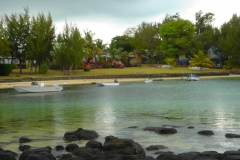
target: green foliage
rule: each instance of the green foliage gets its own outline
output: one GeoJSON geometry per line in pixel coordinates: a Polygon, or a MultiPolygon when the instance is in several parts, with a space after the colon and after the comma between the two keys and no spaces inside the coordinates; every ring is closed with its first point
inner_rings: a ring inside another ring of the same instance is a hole
{"type": "Polygon", "coordinates": [[[90,71],[91,67],[90,69],[90,65],[89,67],[88,65],[84,67],[84,71],[86,72],[90,71]]]}
{"type": "Polygon", "coordinates": [[[42,63],[44,64],[41,64],[39,71],[40,74],[46,74],[48,71],[48,65],[46,63],[42,63]]]}
{"type": "MultiPolygon", "coordinates": [[[[19,60],[20,63],[25,62],[27,55],[27,50],[28,38],[30,34],[29,29],[30,31],[30,19],[29,12],[28,8],[24,8],[25,13],[20,13],[18,14],[16,13],[9,16],[5,15],[5,21],[7,29],[8,37],[9,42],[11,43],[10,48],[10,52],[11,56],[19,60]]],[[[20,67],[20,73],[22,73],[22,68],[20,64],[20,67]]]]}
{"type": "Polygon", "coordinates": [[[165,62],[172,67],[170,67],[171,69],[176,66],[176,60],[173,58],[167,58],[166,57],[165,62]]]}
{"type": "Polygon", "coordinates": [[[17,64],[10,64],[12,65],[12,69],[18,69],[18,68],[17,64]]]}
{"type": "Polygon", "coordinates": [[[111,68],[111,63],[109,62],[104,62],[103,64],[103,68],[111,68]]]}
{"type": "Polygon", "coordinates": [[[194,54],[193,58],[191,58],[190,63],[190,65],[188,66],[195,67],[193,66],[200,67],[212,67],[213,65],[213,63],[207,54],[204,54],[204,52],[200,50],[199,49],[198,54],[194,54]]]}
{"type": "Polygon", "coordinates": [[[57,64],[67,67],[69,70],[69,75],[71,75],[71,73],[72,67],[80,65],[79,64],[85,55],[85,54],[83,51],[84,45],[84,41],[82,37],[81,36],[79,29],[71,24],[68,24],[66,21],[63,33],[59,34],[57,38],[57,42],[55,48],[55,56],[57,64]]]}
{"type": "Polygon", "coordinates": [[[12,71],[12,65],[10,64],[0,64],[0,76],[8,76],[12,71]]]}
{"type": "Polygon", "coordinates": [[[135,59],[131,59],[130,62],[129,62],[132,67],[136,66],[137,64],[137,60],[135,59]]]}
{"type": "Polygon", "coordinates": [[[160,29],[160,34],[162,38],[162,41],[159,49],[166,53],[167,56],[172,57],[178,56],[190,53],[193,47],[194,23],[193,25],[192,22],[178,18],[177,20],[172,20],[167,22],[163,24],[162,25],[160,29]]]}
{"type": "Polygon", "coordinates": [[[49,16],[45,16],[43,13],[39,13],[35,18],[34,15],[31,21],[30,34],[28,38],[27,49],[27,59],[30,60],[36,60],[37,64],[41,64],[42,63],[50,60],[51,62],[53,59],[53,54],[52,54],[55,37],[55,27],[54,29],[52,18],[50,14],[47,15],[49,16]]]}
{"type": "Polygon", "coordinates": [[[226,61],[226,65],[223,66],[224,69],[235,69],[239,68],[237,64],[236,66],[236,61],[233,59],[231,58],[226,61]]]}
{"type": "Polygon", "coordinates": [[[239,64],[240,60],[240,53],[239,55],[240,47],[240,16],[237,16],[235,13],[230,20],[229,22],[225,23],[221,26],[221,34],[218,43],[218,45],[222,52],[224,56],[233,60],[229,60],[233,63],[234,66],[239,64]]]}

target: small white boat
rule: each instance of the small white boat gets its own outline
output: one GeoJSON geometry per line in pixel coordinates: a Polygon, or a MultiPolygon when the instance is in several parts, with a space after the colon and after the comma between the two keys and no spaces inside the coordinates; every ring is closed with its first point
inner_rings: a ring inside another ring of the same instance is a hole
{"type": "Polygon", "coordinates": [[[55,83],[51,86],[46,86],[45,87],[44,82],[41,82],[39,86],[38,83],[39,82],[33,82],[32,81],[31,86],[13,86],[13,88],[19,92],[24,93],[33,93],[48,92],[58,92],[62,90],[63,88],[63,87],[58,85],[58,84],[55,83]]]}
{"type": "Polygon", "coordinates": [[[198,75],[194,74],[189,74],[187,78],[188,81],[199,81],[200,79],[200,77],[198,75]]]}
{"type": "Polygon", "coordinates": [[[102,83],[98,82],[97,84],[100,86],[119,86],[119,83],[113,82],[106,82],[102,83]]]}
{"type": "Polygon", "coordinates": [[[146,83],[150,83],[154,81],[151,79],[144,79],[143,82],[146,83]]]}

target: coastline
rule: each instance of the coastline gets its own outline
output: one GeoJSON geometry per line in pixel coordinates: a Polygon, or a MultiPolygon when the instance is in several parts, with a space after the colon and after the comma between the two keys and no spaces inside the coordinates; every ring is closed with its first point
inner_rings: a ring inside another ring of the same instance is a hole
{"type": "MultiPolygon", "coordinates": [[[[105,78],[106,79],[80,79],[62,80],[47,80],[37,81],[40,82],[44,82],[46,86],[47,85],[51,85],[54,83],[56,83],[60,85],[66,84],[67,85],[87,84],[89,84],[99,82],[113,82],[113,78],[109,79],[105,78]]],[[[31,85],[31,81],[25,81],[21,82],[6,82],[0,83],[0,89],[4,89],[13,88],[13,86],[29,86],[31,85]]],[[[240,75],[237,75],[232,74],[228,75],[210,76],[203,76],[199,77],[202,79],[223,78],[231,78],[240,77],[240,75]]],[[[144,80],[144,78],[117,78],[120,83],[123,82],[135,82],[144,80]]],[[[154,79],[171,80],[180,80],[180,77],[164,77],[160,78],[152,78],[154,79]]]]}

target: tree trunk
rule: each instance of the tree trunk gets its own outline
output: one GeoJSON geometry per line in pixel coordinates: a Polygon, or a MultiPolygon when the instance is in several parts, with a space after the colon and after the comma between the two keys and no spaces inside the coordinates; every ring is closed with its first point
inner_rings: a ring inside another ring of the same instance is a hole
{"type": "Polygon", "coordinates": [[[19,73],[22,74],[22,61],[20,59],[20,66],[19,64],[20,69],[19,67],[20,71],[19,73]]]}
{"type": "Polygon", "coordinates": [[[69,65],[68,75],[70,75],[71,77],[72,73],[72,69],[73,65],[71,65],[70,67],[69,65]]]}
{"type": "Polygon", "coordinates": [[[31,60],[30,63],[31,63],[30,70],[30,74],[34,73],[33,72],[33,60],[31,60]]]}

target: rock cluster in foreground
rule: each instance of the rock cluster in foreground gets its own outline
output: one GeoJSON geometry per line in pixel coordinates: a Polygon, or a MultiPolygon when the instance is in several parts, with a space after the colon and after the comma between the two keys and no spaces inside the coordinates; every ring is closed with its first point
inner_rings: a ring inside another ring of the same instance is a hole
{"type": "MultiPolygon", "coordinates": [[[[0,160],[17,160],[17,156],[19,160],[240,160],[240,150],[234,151],[227,151],[223,153],[219,153],[215,151],[194,152],[190,152],[178,154],[174,154],[173,152],[162,152],[159,150],[167,148],[166,146],[158,145],[152,145],[146,148],[146,151],[157,151],[156,154],[159,155],[155,158],[150,156],[146,156],[146,153],[144,149],[139,143],[135,142],[131,139],[121,139],[117,137],[111,136],[105,137],[105,142],[103,143],[94,140],[99,136],[97,132],[90,130],[85,130],[80,128],[75,131],[65,133],[63,139],[69,142],[85,139],[83,140],[89,140],[84,147],[80,147],[74,143],[70,143],[66,146],[58,145],[53,149],[50,147],[43,147],[35,149],[31,149],[31,145],[26,145],[23,143],[31,143],[32,140],[26,137],[19,138],[20,145],[19,150],[23,152],[19,155],[11,151],[0,148],[0,160]],[[53,150],[59,154],[55,157],[52,153],[53,150]],[[67,151],[65,153],[61,151],[67,151]]],[[[148,131],[152,131],[158,134],[176,134],[177,130],[173,128],[157,127],[147,127],[142,130],[148,131]]],[[[212,136],[214,133],[210,130],[204,130],[197,133],[204,136],[212,136]]],[[[233,134],[229,134],[229,133],[224,136],[227,138],[239,138],[240,135],[233,134]]]]}

